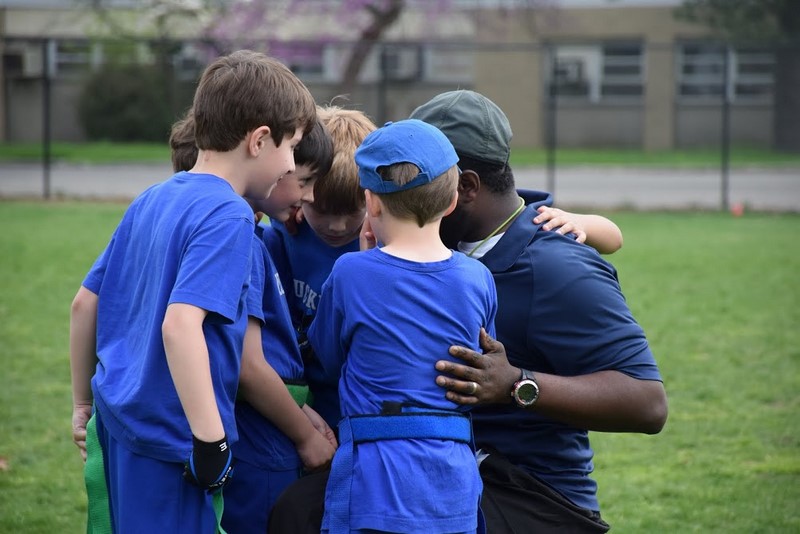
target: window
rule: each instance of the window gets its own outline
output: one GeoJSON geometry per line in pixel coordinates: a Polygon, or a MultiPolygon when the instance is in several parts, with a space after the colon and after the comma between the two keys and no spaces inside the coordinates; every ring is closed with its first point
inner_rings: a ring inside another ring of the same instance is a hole
{"type": "Polygon", "coordinates": [[[180,49],[172,56],[172,60],[175,77],[179,80],[184,81],[194,81],[198,80],[207,64],[211,61],[210,52],[204,49],[203,45],[196,43],[183,43],[180,49]]]}
{"type": "Polygon", "coordinates": [[[387,79],[393,81],[414,81],[419,79],[422,71],[422,56],[421,49],[416,46],[387,46],[382,49],[382,59],[384,72],[387,79]]]}
{"type": "Polygon", "coordinates": [[[569,97],[584,98],[594,102],[610,99],[639,99],[643,93],[643,56],[641,43],[608,43],[600,45],[557,45],[550,56],[550,91],[560,97],[569,97]]]}
{"type": "Polygon", "coordinates": [[[642,49],[641,45],[604,45],[603,50],[603,66],[601,86],[601,97],[640,97],[643,92],[643,78],[642,49]]]}
{"type": "Polygon", "coordinates": [[[678,57],[678,92],[681,98],[710,98],[719,99],[725,93],[730,100],[768,98],[772,95],[774,56],[764,50],[743,48],[737,49],[724,45],[712,43],[687,43],[680,46],[678,57]]]}
{"type": "Polygon", "coordinates": [[[270,49],[271,53],[278,57],[299,77],[307,81],[321,79],[324,72],[324,47],[323,43],[294,41],[294,42],[273,43],[270,49]]]}
{"type": "Polygon", "coordinates": [[[474,53],[470,50],[448,47],[435,47],[429,46],[424,49],[423,76],[424,81],[468,85],[474,82],[474,53]]]}
{"type": "Polygon", "coordinates": [[[51,49],[51,57],[54,61],[54,74],[59,77],[80,77],[89,72],[91,68],[98,60],[98,49],[86,40],[62,40],[58,41],[52,41],[54,50],[51,49]]]}

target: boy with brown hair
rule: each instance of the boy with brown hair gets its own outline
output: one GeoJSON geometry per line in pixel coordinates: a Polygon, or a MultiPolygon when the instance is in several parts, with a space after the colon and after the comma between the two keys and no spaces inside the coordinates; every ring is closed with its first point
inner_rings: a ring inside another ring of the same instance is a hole
{"type": "Polygon", "coordinates": [[[324,370],[336,376],[341,368],[339,391],[343,419],[339,423],[340,447],[335,454],[326,492],[323,531],[340,532],[363,529],[410,532],[474,532],[478,527],[478,505],[482,486],[471,444],[470,420],[457,411],[457,405],[445,399],[435,382],[434,362],[445,355],[454,340],[478,350],[480,329],[494,331],[496,304],[494,281],[486,267],[445,246],[439,236],[440,221],[456,206],[458,181],[457,156],[451,144],[438,129],[421,121],[406,120],[388,124],[367,136],[355,155],[361,185],[366,191],[367,219],[381,247],[343,255],[337,260],[322,291],[317,315],[309,330],[309,340],[324,370]]]}
{"type": "MultiPolygon", "coordinates": [[[[237,464],[237,474],[225,486],[225,512],[220,526],[229,533],[263,533],[267,527],[267,518],[273,503],[284,487],[298,478],[303,468],[312,471],[328,466],[336,445],[333,432],[306,402],[308,391],[303,379],[303,368],[282,285],[261,238],[266,225],[263,221],[255,227],[250,283],[247,295],[248,325],[245,337],[235,415],[239,438],[233,456],[237,464]]],[[[257,200],[247,199],[260,220],[265,214],[271,221],[285,222],[304,201],[313,202],[313,190],[318,177],[327,174],[333,158],[332,140],[318,117],[313,127],[295,148],[295,171],[287,175],[277,184],[268,198],[257,200]]],[[[175,171],[192,171],[198,151],[194,143],[194,121],[191,108],[184,118],[174,123],[170,139],[171,155],[175,171]]]]}
{"type": "Polygon", "coordinates": [[[71,305],[70,348],[73,391],[73,438],[85,456],[87,423],[92,415],[91,456],[101,458],[104,496],[90,495],[90,514],[105,497],[104,513],[114,532],[214,532],[219,524],[213,501],[231,473],[231,445],[238,439],[233,411],[247,319],[245,299],[248,286],[254,225],[253,211],[243,197],[266,198],[281,177],[295,170],[293,151],[316,118],[316,107],[310,92],[291,71],[275,59],[250,51],[239,51],[217,59],[203,73],[194,97],[195,138],[199,153],[192,173],[181,173],[148,189],[132,202],[106,248],[88,274],[71,305]]]}

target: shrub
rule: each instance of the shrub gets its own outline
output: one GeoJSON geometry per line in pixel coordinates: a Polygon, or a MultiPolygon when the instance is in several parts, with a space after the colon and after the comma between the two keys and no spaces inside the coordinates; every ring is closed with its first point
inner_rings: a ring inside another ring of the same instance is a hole
{"type": "Polygon", "coordinates": [[[125,142],[132,141],[144,141],[165,142],[168,137],[173,118],[170,109],[166,79],[155,66],[131,64],[107,64],[88,78],[79,102],[79,117],[89,140],[104,140],[125,142]]]}

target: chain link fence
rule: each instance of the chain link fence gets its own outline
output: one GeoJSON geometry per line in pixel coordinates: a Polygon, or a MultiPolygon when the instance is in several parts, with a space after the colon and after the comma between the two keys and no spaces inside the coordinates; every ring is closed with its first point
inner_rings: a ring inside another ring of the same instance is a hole
{"type": "MultiPolygon", "coordinates": [[[[356,78],[343,79],[355,43],[294,42],[266,51],[288,64],[308,86],[318,101],[362,110],[377,123],[405,118],[416,107],[443,90],[472,89],[489,96],[505,110],[513,124],[515,148],[540,149],[545,156],[529,165],[524,184],[551,190],[572,204],[591,205],[602,197],[594,189],[601,178],[614,178],[627,192],[637,189],[636,174],[668,172],[663,179],[686,191],[681,205],[729,210],[733,204],[748,203],[757,208],[800,211],[800,194],[793,185],[800,180],[797,164],[751,170],[731,167],[732,156],[747,149],[767,154],[777,146],[797,146],[800,109],[796,94],[800,91],[798,50],[756,48],[699,40],[657,45],[635,40],[530,44],[431,43],[427,42],[372,43],[356,78]],[[588,166],[604,151],[617,154],[661,154],[661,170],[624,164],[623,158],[616,166],[586,167],[581,160],[580,149],[592,149],[588,166]],[[780,176],[772,187],[780,198],[797,194],[795,201],[773,202],[749,199],[731,188],[739,173],[747,183],[758,183],[766,175],[780,176]],[[681,180],[688,166],[680,159],[689,151],[715,152],[713,169],[706,162],[693,179],[681,180]],[[692,187],[708,188],[708,181],[716,181],[715,199],[692,202],[692,187]],[[588,196],[571,192],[570,188],[589,190],[588,196]]],[[[170,124],[188,109],[195,84],[205,65],[218,55],[241,47],[236,42],[210,43],[203,41],[106,41],[41,39],[4,39],[3,46],[1,139],[10,143],[41,143],[41,196],[51,197],[52,142],[83,142],[95,138],[86,115],[87,88],[110,65],[145,66],[153,75],[152,82],[142,84],[157,104],[163,123],[155,136],[166,142],[170,124]]],[[[647,203],[626,197],[623,190],[609,206],[648,207],[647,203]]],[[[125,112],[111,113],[114,125],[125,120],[125,112]]],[[[120,91],[131,91],[132,81],[117,84],[120,91]]],[[[145,100],[140,115],[155,107],[145,100]]],[[[89,101],[112,96],[87,94],[89,101]]],[[[137,126],[128,134],[136,138],[137,126]]]]}

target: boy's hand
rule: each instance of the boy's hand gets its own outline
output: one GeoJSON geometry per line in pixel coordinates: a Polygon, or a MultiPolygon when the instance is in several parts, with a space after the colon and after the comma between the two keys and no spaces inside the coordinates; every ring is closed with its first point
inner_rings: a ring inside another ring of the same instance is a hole
{"type": "Polygon", "coordinates": [[[222,487],[230,477],[233,467],[233,460],[226,436],[216,442],[204,442],[193,436],[193,451],[185,465],[184,478],[191,483],[207,490],[216,490],[222,487]]]}
{"type": "Polygon", "coordinates": [[[87,424],[92,414],[92,403],[86,404],[76,404],[73,406],[72,425],[72,431],[73,441],[79,449],[82,459],[86,462],[87,454],[86,448],[87,424]]]}
{"type": "Polygon", "coordinates": [[[297,451],[303,464],[304,468],[307,472],[315,472],[327,469],[330,465],[335,451],[334,447],[326,436],[321,433],[316,431],[312,431],[308,438],[297,444],[297,451]]]}
{"type": "Polygon", "coordinates": [[[335,433],[322,417],[312,408],[306,404],[301,408],[312,424],[329,442],[334,448],[338,448],[338,442],[335,433]]]}
{"type": "Polygon", "coordinates": [[[284,222],[284,226],[286,227],[287,231],[290,235],[296,235],[298,231],[299,227],[302,223],[304,219],[304,215],[303,211],[301,207],[294,207],[292,215],[284,222]]]}
{"type": "Polygon", "coordinates": [[[359,238],[360,251],[364,251],[377,247],[377,240],[371,228],[371,225],[368,217],[365,217],[360,233],[359,238]]]}
{"type": "Polygon", "coordinates": [[[558,233],[564,235],[570,233],[576,234],[576,241],[583,243],[586,241],[587,235],[585,230],[571,214],[560,209],[546,206],[542,206],[537,209],[539,215],[532,220],[536,224],[547,223],[542,226],[542,230],[554,230],[558,233]]]}

